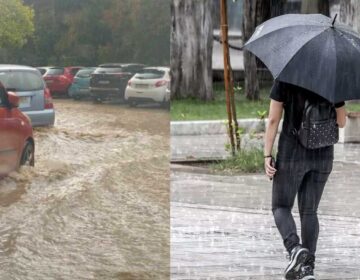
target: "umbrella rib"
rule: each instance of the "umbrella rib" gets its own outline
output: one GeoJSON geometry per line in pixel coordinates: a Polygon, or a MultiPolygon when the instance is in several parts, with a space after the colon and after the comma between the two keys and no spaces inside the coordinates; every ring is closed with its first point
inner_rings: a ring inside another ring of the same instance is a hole
{"type": "MultiPolygon", "coordinates": [[[[356,38],[359,40],[359,43],[357,43],[357,41],[355,45],[355,40],[353,42],[352,39],[348,37],[349,33],[344,34],[343,36],[350,45],[352,45],[352,47],[353,47],[359,52],[360,52],[360,38],[356,38]]],[[[336,31],[340,32],[343,30],[337,30],[336,31]]]]}
{"type": "Polygon", "coordinates": [[[318,36],[320,35],[327,30],[331,28],[332,27],[328,27],[328,28],[324,30],[320,33],[316,35],[310,39],[297,50],[293,55],[291,59],[289,59],[289,60],[284,66],[282,70],[281,70],[277,76],[278,77],[273,77],[276,79],[280,76],[284,69],[293,61],[296,56],[301,50],[302,49],[314,39],[318,36]]]}
{"type": "MultiPolygon", "coordinates": [[[[264,34],[257,38],[251,41],[250,42],[251,38],[244,45],[246,49],[246,45],[249,44],[249,45],[256,41],[268,36],[268,35],[272,35],[272,33],[277,32],[284,29],[288,28],[292,28],[302,26],[311,26],[321,28],[323,28],[327,26],[314,25],[302,24],[298,24],[300,25],[295,25],[282,27],[271,31],[265,34],[264,34]]],[[[323,30],[324,31],[327,29],[323,30]]],[[[330,26],[329,27],[330,29],[330,26]]]]}

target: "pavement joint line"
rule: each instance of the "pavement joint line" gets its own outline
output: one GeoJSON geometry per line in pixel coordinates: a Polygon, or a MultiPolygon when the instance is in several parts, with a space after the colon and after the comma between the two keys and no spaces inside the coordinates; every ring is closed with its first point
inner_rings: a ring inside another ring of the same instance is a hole
{"type": "Polygon", "coordinates": [[[334,163],[338,163],[351,164],[360,165],[360,162],[356,161],[351,161],[336,159],[334,159],[334,163]]]}
{"type": "MultiPolygon", "coordinates": [[[[220,211],[235,212],[250,214],[254,214],[254,215],[258,214],[266,216],[267,215],[272,215],[271,213],[271,209],[251,209],[239,207],[209,205],[193,203],[192,203],[171,202],[171,207],[184,208],[188,208],[204,210],[220,211]]],[[[332,215],[319,213],[319,216],[324,219],[329,220],[338,220],[340,217],[342,221],[352,221],[352,222],[356,221],[360,222],[360,217],[353,217],[355,216],[348,217],[337,215],[332,215]]],[[[298,216],[298,212],[294,210],[294,217],[298,216]]]]}

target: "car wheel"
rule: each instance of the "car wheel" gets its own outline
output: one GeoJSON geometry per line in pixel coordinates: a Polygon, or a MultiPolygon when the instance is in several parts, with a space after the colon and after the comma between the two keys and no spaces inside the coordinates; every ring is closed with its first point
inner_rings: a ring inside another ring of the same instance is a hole
{"type": "Polygon", "coordinates": [[[137,106],[137,102],[133,100],[131,101],[129,101],[129,106],[132,107],[136,107],[137,106]]]}
{"type": "Polygon", "coordinates": [[[103,100],[97,97],[93,97],[93,103],[95,104],[99,104],[103,102],[103,100]]]}
{"type": "Polygon", "coordinates": [[[34,166],[35,159],[34,152],[34,145],[31,141],[27,141],[22,153],[22,155],[20,163],[21,166],[25,165],[30,166],[34,166]]]}
{"type": "Polygon", "coordinates": [[[162,104],[160,104],[162,108],[169,110],[170,108],[170,102],[165,100],[165,99],[160,103],[162,104]]]}

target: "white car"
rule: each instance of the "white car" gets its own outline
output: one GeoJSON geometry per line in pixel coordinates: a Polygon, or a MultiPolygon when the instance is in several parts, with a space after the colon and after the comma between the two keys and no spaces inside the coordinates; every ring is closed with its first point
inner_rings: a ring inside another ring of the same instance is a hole
{"type": "Polygon", "coordinates": [[[140,72],[134,75],[129,81],[125,91],[125,99],[131,106],[135,106],[141,103],[149,103],[154,102],[159,103],[163,106],[167,107],[170,101],[170,93],[167,89],[169,85],[170,81],[170,69],[166,67],[147,67],[140,72]]]}

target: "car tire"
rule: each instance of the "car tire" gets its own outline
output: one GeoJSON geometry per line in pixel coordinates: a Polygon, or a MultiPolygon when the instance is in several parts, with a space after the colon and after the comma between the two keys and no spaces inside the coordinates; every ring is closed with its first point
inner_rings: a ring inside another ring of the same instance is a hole
{"type": "Polygon", "coordinates": [[[27,166],[34,166],[35,160],[35,159],[34,155],[35,149],[34,145],[32,141],[28,140],[25,145],[22,154],[20,164],[20,166],[26,165],[27,166]]]}
{"type": "Polygon", "coordinates": [[[132,107],[136,107],[137,106],[137,102],[133,100],[131,101],[129,101],[129,106],[132,107]]]}
{"type": "Polygon", "coordinates": [[[167,110],[171,109],[170,108],[170,102],[165,100],[165,98],[160,104],[161,107],[167,110]]]}
{"type": "Polygon", "coordinates": [[[93,103],[96,104],[100,104],[104,101],[102,99],[95,97],[93,97],[93,103]]]}

